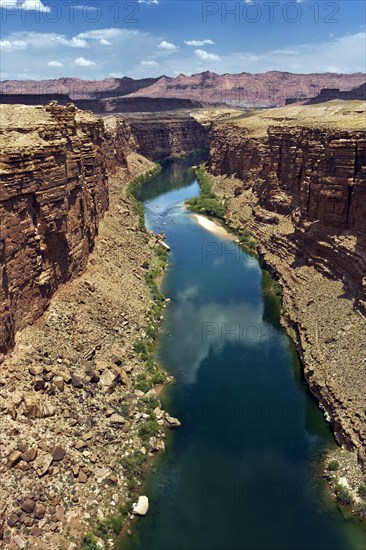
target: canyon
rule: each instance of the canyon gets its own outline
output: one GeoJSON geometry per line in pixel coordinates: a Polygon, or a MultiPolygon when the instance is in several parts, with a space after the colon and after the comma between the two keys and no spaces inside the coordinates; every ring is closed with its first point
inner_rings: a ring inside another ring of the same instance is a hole
{"type": "MultiPolygon", "coordinates": [[[[233,110],[207,108],[178,113],[111,115],[100,118],[71,104],[63,107],[52,102],[46,107],[1,105],[0,141],[2,146],[0,197],[1,232],[0,357],[0,406],[3,440],[0,463],[3,500],[0,523],[0,534],[11,549],[17,536],[44,548],[75,548],[84,532],[95,523],[95,516],[107,518],[121,499],[127,501],[129,474],[119,459],[152,452],[151,443],[142,440],[138,432],[146,419],[150,397],[157,399],[154,389],[144,392],[137,388],[146,368],[133,344],[146,336],[146,323],[153,300],[145,281],[147,265],[155,267],[160,238],[140,229],[127,188],[129,182],[164,158],[196,150],[209,150],[208,168],[213,175],[214,189],[227,206],[225,221],[241,235],[250,232],[265,266],[279,279],[283,290],[283,321],[298,347],[308,385],[319,401],[340,445],[349,449],[361,464],[365,465],[366,325],[366,171],[365,104],[359,101],[339,101],[309,106],[293,106],[244,114],[233,110]]],[[[167,417],[155,402],[155,412],[161,428],[167,424],[167,417]]]]}

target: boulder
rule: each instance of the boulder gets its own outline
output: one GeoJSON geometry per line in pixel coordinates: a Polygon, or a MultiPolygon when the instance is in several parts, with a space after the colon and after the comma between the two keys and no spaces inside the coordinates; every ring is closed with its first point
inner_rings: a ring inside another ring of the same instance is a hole
{"type": "Polygon", "coordinates": [[[126,423],[126,419],[120,415],[116,413],[113,413],[109,420],[111,424],[120,425],[122,425],[126,423]]]}
{"type": "Polygon", "coordinates": [[[72,375],[71,380],[71,384],[74,388],[79,389],[83,388],[83,384],[79,377],[75,376],[77,375],[72,375]]]}
{"type": "Polygon", "coordinates": [[[8,468],[11,468],[15,466],[19,461],[20,460],[22,455],[21,451],[17,450],[15,451],[14,451],[8,456],[7,463],[8,468]]]}
{"type": "Polygon", "coordinates": [[[75,448],[78,450],[84,450],[87,445],[86,441],[85,441],[82,439],[78,439],[75,444],[75,448]]]}
{"type": "Polygon", "coordinates": [[[43,377],[39,376],[36,376],[34,380],[34,387],[35,391],[39,391],[44,389],[45,385],[45,381],[44,381],[43,377]]]}
{"type": "Polygon", "coordinates": [[[36,459],[38,452],[37,448],[35,447],[29,449],[22,454],[22,460],[23,460],[28,463],[33,461],[36,459]]]}
{"type": "Polygon", "coordinates": [[[63,448],[59,446],[55,446],[52,451],[53,461],[62,461],[65,456],[66,452],[63,448]]]}
{"type": "Polygon", "coordinates": [[[157,437],[152,437],[151,439],[150,437],[150,442],[151,448],[153,452],[165,452],[166,450],[165,442],[161,439],[155,438],[157,437]]]}
{"type": "Polygon", "coordinates": [[[23,500],[20,507],[25,513],[30,514],[34,511],[35,506],[35,502],[31,499],[27,498],[23,500]]]}
{"type": "Polygon", "coordinates": [[[39,477],[43,477],[48,471],[52,463],[53,459],[53,458],[52,454],[48,453],[46,455],[40,456],[34,461],[33,466],[37,473],[39,477]]]}
{"type": "Polygon", "coordinates": [[[61,371],[57,374],[61,377],[62,377],[66,384],[68,384],[70,383],[72,379],[71,375],[67,372],[63,371],[61,371]]]}
{"type": "Polygon", "coordinates": [[[44,401],[43,406],[43,416],[44,418],[53,416],[56,414],[56,410],[54,406],[48,401],[44,401]]]}
{"type": "Polygon", "coordinates": [[[43,417],[43,409],[41,405],[41,401],[39,397],[34,394],[24,394],[23,398],[25,406],[24,415],[34,419],[43,417]]]}
{"type": "Polygon", "coordinates": [[[16,535],[13,539],[13,541],[21,550],[25,548],[26,546],[26,544],[22,538],[18,535],[16,535]]]}
{"type": "Polygon", "coordinates": [[[35,518],[41,520],[45,516],[46,510],[45,506],[44,505],[40,503],[36,503],[34,513],[35,518]]]}
{"type": "Polygon", "coordinates": [[[79,473],[78,478],[78,482],[81,483],[86,483],[88,479],[87,475],[86,474],[83,470],[80,470],[79,473]]]}
{"type": "Polygon", "coordinates": [[[133,514],[141,516],[145,516],[147,513],[149,508],[149,504],[148,497],[146,496],[140,496],[138,500],[138,502],[133,505],[133,514]]]}
{"type": "Polygon", "coordinates": [[[100,381],[102,385],[106,387],[110,387],[113,383],[115,381],[116,377],[107,367],[102,373],[100,377],[100,381]]]}
{"type": "Polygon", "coordinates": [[[63,392],[64,390],[65,379],[61,376],[55,376],[53,380],[53,383],[55,387],[56,387],[58,391],[63,392]]]}
{"type": "Polygon", "coordinates": [[[38,376],[42,374],[43,372],[43,366],[34,366],[29,368],[29,373],[33,376],[38,376]]]}
{"type": "Polygon", "coordinates": [[[7,522],[10,528],[14,527],[18,520],[18,516],[15,514],[11,514],[8,519],[7,522]]]}
{"type": "Polygon", "coordinates": [[[176,418],[172,417],[168,414],[167,413],[165,417],[168,425],[168,427],[172,428],[179,427],[181,426],[181,422],[176,418]]]}

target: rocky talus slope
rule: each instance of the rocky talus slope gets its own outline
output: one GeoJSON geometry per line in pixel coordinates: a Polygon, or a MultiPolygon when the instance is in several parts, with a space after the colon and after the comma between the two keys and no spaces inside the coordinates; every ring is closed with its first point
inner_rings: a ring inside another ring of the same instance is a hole
{"type": "Polygon", "coordinates": [[[210,169],[215,176],[216,193],[227,198],[228,208],[227,219],[240,232],[247,230],[256,238],[258,250],[266,265],[279,275],[284,291],[284,320],[297,343],[303,360],[305,376],[311,390],[315,394],[331,423],[338,441],[349,449],[355,450],[361,463],[366,462],[366,252],[366,163],[365,104],[361,102],[332,102],[316,106],[292,107],[261,112],[251,116],[237,116],[225,121],[214,123],[211,132],[210,169]]]}
{"type": "Polygon", "coordinates": [[[136,153],[137,145],[128,123],[120,118],[110,117],[99,121],[90,113],[82,113],[70,106],[62,108],[54,104],[48,107],[3,106],[1,114],[1,138],[4,152],[0,187],[2,271],[2,354],[0,369],[0,415],[1,435],[0,458],[0,545],[11,550],[26,547],[44,549],[77,548],[84,533],[100,522],[107,537],[118,530],[119,520],[108,520],[109,515],[118,513],[136,487],[136,477],[143,461],[155,451],[164,449],[162,427],[176,422],[162,411],[153,386],[157,379],[154,369],[148,371],[136,348],[136,342],[149,338],[146,331],[156,330],[157,320],[151,312],[156,306],[144,277],[151,269],[162,269],[157,253],[158,237],[140,230],[134,208],[126,194],[127,182],[154,166],[152,162],[136,153]]]}

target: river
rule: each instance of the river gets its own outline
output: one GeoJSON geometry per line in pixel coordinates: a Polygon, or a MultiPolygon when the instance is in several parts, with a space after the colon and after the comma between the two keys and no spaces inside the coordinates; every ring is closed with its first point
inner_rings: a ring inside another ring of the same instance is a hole
{"type": "Polygon", "coordinates": [[[140,198],[144,202],[147,227],[157,233],[164,232],[171,250],[169,267],[163,283],[163,293],[172,300],[167,309],[157,348],[158,361],[177,379],[162,396],[163,407],[182,421],[182,427],[167,434],[167,453],[158,457],[143,486],[143,494],[149,495],[150,512],[133,526],[133,537],[126,537],[119,545],[120,550],[352,550],[365,548],[365,530],[356,520],[345,520],[337,506],[328,496],[321,476],[320,461],[324,452],[334,445],[332,434],[315,401],[308,392],[302,377],[296,350],[279,323],[280,301],[271,290],[270,278],[255,259],[246,253],[233,241],[214,234],[202,227],[184,207],[184,202],[200,193],[190,158],[167,165],[161,174],[145,185],[140,198]]]}

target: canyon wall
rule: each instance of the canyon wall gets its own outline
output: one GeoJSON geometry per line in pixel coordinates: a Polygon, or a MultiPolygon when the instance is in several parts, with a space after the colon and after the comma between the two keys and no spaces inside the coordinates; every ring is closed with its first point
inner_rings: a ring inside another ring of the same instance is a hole
{"type": "Polygon", "coordinates": [[[186,115],[160,115],[144,121],[141,117],[125,119],[120,116],[109,116],[99,120],[90,112],[77,110],[72,104],[62,108],[52,101],[48,107],[1,106],[1,119],[0,138],[2,150],[0,161],[0,281],[0,357],[13,347],[16,332],[30,324],[42,314],[59,286],[84,271],[97,234],[99,221],[108,207],[109,200],[108,175],[115,173],[118,168],[127,168],[127,156],[133,153],[139,153],[157,162],[170,155],[208,147],[208,130],[186,115]]]}
{"type": "Polygon", "coordinates": [[[142,155],[153,161],[158,161],[169,156],[197,150],[207,150],[209,141],[209,127],[199,123],[193,118],[187,114],[167,114],[161,113],[157,115],[152,114],[148,116],[128,116],[128,121],[138,146],[137,151],[142,155]]]}
{"type": "Polygon", "coordinates": [[[103,152],[104,134],[103,123],[92,116],[76,111],[73,105],[64,108],[51,103],[47,108],[3,107],[1,141],[2,151],[0,159],[1,176],[0,191],[0,280],[0,353],[4,353],[13,345],[16,331],[33,322],[45,309],[58,286],[84,271],[89,253],[93,248],[99,221],[108,206],[108,193],[105,161],[103,152]]]}
{"type": "Polygon", "coordinates": [[[347,283],[357,296],[361,306],[366,307],[366,253],[365,242],[366,220],[366,134],[360,130],[349,130],[303,127],[269,126],[265,136],[253,136],[245,129],[219,123],[213,126],[211,133],[211,157],[210,166],[214,174],[231,174],[243,181],[243,188],[249,185],[257,195],[258,205],[273,213],[275,222],[277,214],[291,217],[294,227],[294,233],[291,237],[303,259],[331,277],[347,277],[347,283]]]}

